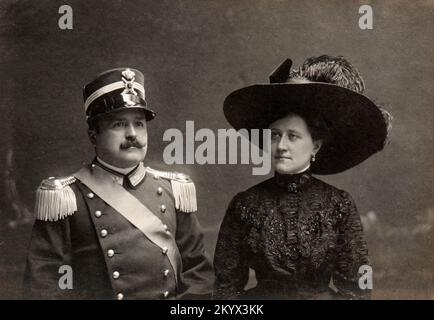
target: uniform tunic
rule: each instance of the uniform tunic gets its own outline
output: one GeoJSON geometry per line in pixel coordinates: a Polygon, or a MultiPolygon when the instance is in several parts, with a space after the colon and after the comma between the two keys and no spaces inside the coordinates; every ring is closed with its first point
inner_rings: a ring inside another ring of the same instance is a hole
{"type": "Polygon", "coordinates": [[[218,299],[235,299],[239,298],[260,299],[309,299],[334,297],[351,298],[364,298],[369,296],[369,290],[361,290],[358,284],[359,276],[358,271],[360,266],[369,264],[367,247],[364,237],[360,218],[355,205],[349,194],[314,178],[309,171],[293,175],[276,175],[270,179],[236,195],[229,206],[220,229],[214,260],[216,279],[214,296],[218,299]],[[243,290],[248,280],[249,267],[256,271],[257,287],[247,291],[243,290]],[[328,288],[331,280],[339,293],[335,294],[328,288]]]}
{"type": "Polygon", "coordinates": [[[31,238],[25,275],[24,290],[25,297],[35,299],[158,299],[207,298],[212,289],[213,272],[203,245],[203,236],[195,213],[181,212],[175,208],[175,202],[170,181],[144,171],[144,166],[127,176],[121,177],[107,169],[105,173],[115,179],[144,204],[163,222],[166,229],[173,234],[182,260],[174,270],[165,251],[147,238],[143,233],[84,184],[77,180],[70,186],[76,196],[77,210],[74,214],[58,221],[46,221],[36,220],[31,238]],[[58,269],[63,265],[72,266],[73,276],[73,290],[59,288],[59,280],[62,275],[58,269]]]}

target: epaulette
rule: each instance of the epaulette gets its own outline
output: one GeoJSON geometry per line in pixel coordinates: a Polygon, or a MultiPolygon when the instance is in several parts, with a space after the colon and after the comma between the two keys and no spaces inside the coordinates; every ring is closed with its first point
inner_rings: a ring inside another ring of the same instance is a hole
{"type": "Polygon", "coordinates": [[[76,178],[72,176],[67,176],[69,177],[57,178],[51,177],[42,181],[36,192],[36,200],[35,207],[36,219],[46,221],[57,221],[71,215],[77,210],[77,206],[75,194],[71,187],[69,185],[75,182],[76,178]]]}
{"type": "Polygon", "coordinates": [[[196,189],[194,183],[188,175],[182,173],[174,172],[170,172],[157,170],[147,167],[147,171],[155,176],[164,178],[170,180],[175,201],[175,208],[183,212],[193,212],[197,211],[196,189]]]}

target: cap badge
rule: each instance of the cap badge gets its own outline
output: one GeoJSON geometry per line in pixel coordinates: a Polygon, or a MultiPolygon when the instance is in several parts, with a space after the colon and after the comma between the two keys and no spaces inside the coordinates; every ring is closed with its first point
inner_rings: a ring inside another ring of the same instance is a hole
{"type": "Polygon", "coordinates": [[[137,95],[136,91],[134,89],[133,84],[135,80],[135,73],[129,69],[126,69],[126,70],[122,72],[122,80],[124,83],[125,88],[122,94],[130,94],[137,95]]]}

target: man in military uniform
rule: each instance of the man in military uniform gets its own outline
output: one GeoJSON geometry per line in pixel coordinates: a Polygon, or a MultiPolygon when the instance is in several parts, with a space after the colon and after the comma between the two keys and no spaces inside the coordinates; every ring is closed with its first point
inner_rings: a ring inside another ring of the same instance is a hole
{"type": "Polygon", "coordinates": [[[147,122],[155,118],[155,113],[146,106],[143,74],[136,69],[120,68],[104,72],[93,81],[84,87],[85,110],[89,127],[89,137],[95,148],[96,154],[94,161],[69,177],[45,179],[36,192],[36,219],[30,243],[24,283],[24,297],[35,299],[157,299],[207,298],[211,291],[213,276],[210,262],[204,249],[203,238],[195,212],[197,208],[194,184],[188,176],[179,173],[158,171],[145,166],[143,162],[147,148],[147,122]],[[59,285],[65,266],[70,266],[72,273],[72,289],[59,285]]]}

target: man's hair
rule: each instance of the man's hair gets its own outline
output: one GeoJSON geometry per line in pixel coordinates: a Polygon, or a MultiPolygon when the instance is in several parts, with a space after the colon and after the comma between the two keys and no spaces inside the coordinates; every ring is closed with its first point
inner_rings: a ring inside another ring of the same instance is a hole
{"type": "Polygon", "coordinates": [[[103,128],[104,130],[104,124],[113,120],[114,116],[115,115],[110,114],[107,114],[103,115],[97,116],[87,120],[88,125],[88,129],[91,130],[95,131],[96,133],[100,133],[103,128]]]}
{"type": "Polygon", "coordinates": [[[88,130],[95,131],[96,133],[100,133],[101,127],[101,119],[97,117],[98,118],[93,118],[88,120],[87,122],[88,126],[88,130]]]}

